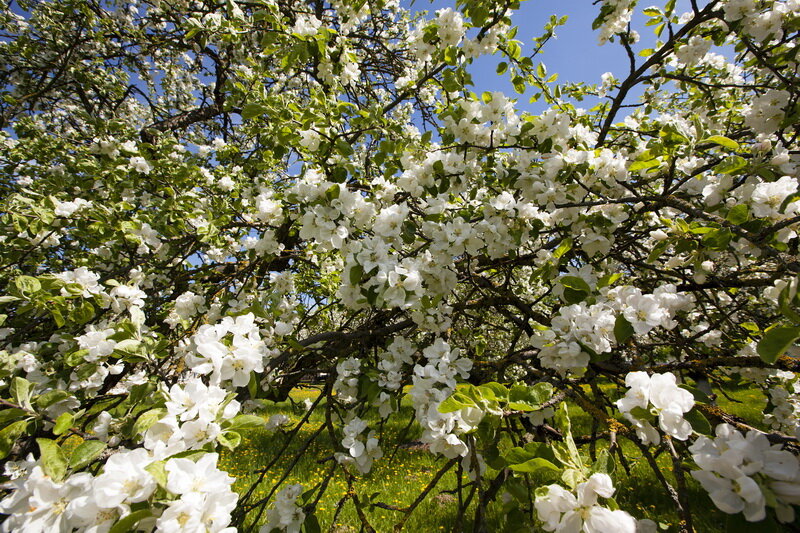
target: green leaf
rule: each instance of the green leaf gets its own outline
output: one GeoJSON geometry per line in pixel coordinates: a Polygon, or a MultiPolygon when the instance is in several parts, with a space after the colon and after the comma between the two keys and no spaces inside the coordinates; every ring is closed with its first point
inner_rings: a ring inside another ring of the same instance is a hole
{"type": "Polygon", "coordinates": [[[657,243],[653,248],[648,256],[647,261],[649,263],[653,263],[665,252],[669,245],[669,241],[665,240],[657,243]]]}
{"type": "Polygon", "coordinates": [[[544,469],[546,470],[559,471],[559,467],[545,459],[537,457],[518,464],[509,465],[509,469],[517,472],[532,473],[544,469]]]}
{"type": "Polygon", "coordinates": [[[643,421],[651,421],[654,415],[650,411],[643,407],[639,406],[635,406],[629,411],[630,415],[638,420],[643,421]]]}
{"type": "Polygon", "coordinates": [[[343,156],[348,157],[354,154],[354,150],[350,143],[346,139],[340,137],[340,138],[336,139],[335,145],[338,152],[343,156]]]}
{"type": "Polygon", "coordinates": [[[94,306],[88,301],[83,301],[80,306],[76,306],[70,314],[70,318],[75,322],[79,324],[84,324],[88,322],[94,318],[95,312],[94,306]]]}
{"type": "Polygon", "coordinates": [[[442,79],[442,86],[446,92],[452,93],[461,90],[462,86],[455,77],[455,73],[452,69],[448,69],[444,71],[442,79]]]}
{"type": "Polygon", "coordinates": [[[62,434],[72,427],[74,420],[74,415],[68,412],[64,412],[56,419],[55,424],[53,430],[53,435],[60,435],[62,434]]]}
{"type": "Polygon", "coordinates": [[[542,404],[552,397],[552,387],[551,383],[541,382],[535,385],[530,387],[523,384],[515,384],[509,392],[509,399],[508,408],[513,410],[524,411],[534,411],[540,409],[542,404]]]}
{"type": "Polygon", "coordinates": [[[591,292],[589,285],[582,278],[575,276],[564,276],[558,280],[564,287],[563,293],[565,301],[569,304],[575,304],[580,302],[587,298],[591,292]]]}
{"type": "Polygon", "coordinates": [[[778,301],[779,308],[782,314],[795,324],[800,324],[800,315],[793,308],[792,304],[797,301],[797,295],[796,297],[797,289],[798,279],[794,279],[785,287],[784,287],[779,294],[778,301]],[[792,293],[796,294],[793,298],[789,298],[792,293]]]}
{"type": "Polygon", "coordinates": [[[21,420],[11,424],[0,430],[0,459],[4,459],[9,454],[15,443],[22,433],[26,431],[28,424],[28,420],[21,420]]]}
{"type": "Polygon", "coordinates": [[[678,130],[673,124],[668,124],[662,128],[659,133],[660,138],[666,147],[672,147],[685,143],[688,141],[687,137],[680,132],[678,130]]]}
{"type": "Polygon", "coordinates": [[[16,278],[14,282],[16,287],[22,295],[26,296],[30,296],[39,291],[40,291],[42,286],[40,281],[34,277],[28,276],[23,275],[16,278]]]}
{"type": "Polygon", "coordinates": [[[501,384],[496,382],[491,382],[480,386],[482,396],[488,399],[493,400],[504,401],[508,399],[509,395],[509,392],[508,388],[501,384]]]}
{"type": "Polygon", "coordinates": [[[684,418],[691,424],[693,430],[698,433],[704,435],[712,435],[712,427],[708,420],[701,412],[696,409],[693,409],[684,414],[684,418]]]}
{"type": "Polygon", "coordinates": [[[553,395],[553,388],[552,384],[545,382],[540,382],[528,388],[531,397],[536,403],[541,405],[551,399],[553,395]]]}
{"type": "Polygon", "coordinates": [[[523,447],[514,447],[509,450],[503,455],[503,459],[509,464],[519,464],[524,463],[536,457],[542,458],[552,463],[558,461],[551,448],[547,443],[533,441],[527,444],[523,447]]]}
{"type": "Polygon", "coordinates": [[[60,308],[55,306],[51,306],[49,310],[58,328],[62,327],[67,323],[60,308]]]}
{"type": "Polygon", "coordinates": [[[40,409],[45,409],[58,402],[70,397],[72,396],[66,391],[59,389],[54,389],[43,394],[37,397],[35,401],[36,406],[40,409]]]}
{"type": "Polygon", "coordinates": [[[250,378],[248,385],[248,391],[252,399],[258,398],[258,393],[260,392],[259,381],[258,377],[255,372],[256,371],[251,371],[250,378]]]}
{"type": "Polygon", "coordinates": [[[99,440],[86,440],[76,447],[69,459],[69,467],[74,471],[79,470],[87,466],[103,452],[107,445],[103,442],[99,440]]]}
{"type": "Polygon", "coordinates": [[[241,115],[244,120],[248,120],[262,115],[266,113],[268,109],[265,105],[257,103],[249,103],[244,105],[241,112],[241,115]]]}
{"type": "Polygon", "coordinates": [[[329,202],[339,198],[340,192],[340,184],[333,184],[326,190],[325,194],[326,198],[329,202]]]}
{"type": "Polygon", "coordinates": [[[757,352],[763,361],[769,364],[774,363],[779,357],[783,355],[786,351],[800,336],[800,326],[778,326],[767,330],[762,338],[757,345],[757,352]]]}
{"type": "Polygon", "coordinates": [[[732,232],[727,228],[720,228],[703,235],[702,242],[703,246],[711,250],[722,251],[727,249],[733,236],[732,232]]]}
{"type": "Polygon", "coordinates": [[[590,473],[603,473],[608,474],[613,471],[614,462],[607,449],[602,449],[597,455],[597,457],[594,463],[590,469],[590,473]]]}
{"type": "Polygon", "coordinates": [[[314,513],[309,513],[311,514],[307,514],[303,524],[303,533],[321,533],[321,528],[318,519],[314,513]]]}
{"type": "Polygon", "coordinates": [[[628,172],[636,172],[642,170],[648,170],[660,166],[660,160],[656,158],[647,160],[635,161],[630,164],[628,168],[628,172]]]}
{"type": "Polygon", "coordinates": [[[715,172],[723,174],[732,174],[736,173],[747,166],[747,161],[743,158],[737,155],[727,157],[713,168],[715,172]]]}
{"type": "Polygon", "coordinates": [[[151,474],[158,484],[160,486],[166,490],[167,481],[168,477],[167,472],[165,468],[166,461],[161,461],[156,461],[151,463],[145,467],[145,470],[151,474]]]}
{"type": "Polygon", "coordinates": [[[582,472],[578,469],[574,468],[569,468],[564,470],[561,477],[562,481],[569,487],[574,490],[577,486],[577,485],[583,481],[585,477],[582,472]]]}
{"type": "Polygon", "coordinates": [[[243,414],[235,417],[231,420],[228,429],[253,429],[265,426],[266,422],[261,416],[247,414],[243,414]]]}
{"type": "Polygon", "coordinates": [[[731,208],[726,216],[726,220],[734,224],[740,225],[746,223],[750,218],[750,214],[749,207],[745,204],[737,204],[731,208]]]}
{"type": "Polygon", "coordinates": [[[18,405],[26,409],[31,410],[32,408],[30,403],[31,383],[26,379],[17,376],[13,378],[10,386],[10,390],[12,397],[18,405]]]}
{"type": "Polygon", "coordinates": [[[614,328],[614,332],[615,338],[618,344],[623,344],[634,335],[635,332],[633,327],[627,319],[621,314],[616,317],[614,328]]]}
{"type": "Polygon", "coordinates": [[[564,238],[560,243],[556,249],[554,250],[553,255],[556,259],[560,258],[571,249],[573,245],[573,241],[569,238],[564,238]]]}
{"type": "Polygon", "coordinates": [[[155,408],[147,411],[140,415],[133,426],[134,435],[143,434],[153,425],[167,414],[166,408],[155,408]]]}
{"type": "Polygon", "coordinates": [[[591,289],[587,282],[582,278],[577,276],[564,276],[559,279],[559,281],[564,287],[568,287],[578,291],[589,293],[591,292],[591,289]]]}
{"type": "Polygon", "coordinates": [[[230,450],[234,450],[240,444],[242,439],[240,433],[233,431],[225,431],[227,432],[220,433],[217,437],[217,441],[223,446],[230,450]]]}
{"type": "Polygon", "coordinates": [[[438,409],[442,413],[446,413],[458,411],[466,407],[475,407],[476,405],[475,401],[464,394],[460,392],[456,391],[451,396],[440,403],[438,409]]]}
{"type": "Polygon", "coordinates": [[[521,76],[515,76],[512,81],[513,86],[515,91],[519,94],[523,94],[526,89],[526,84],[525,79],[521,76]]]}
{"type": "Polygon", "coordinates": [[[735,141],[727,137],[719,135],[714,135],[699,141],[699,144],[708,143],[712,143],[735,151],[739,150],[739,144],[735,141]]]}
{"type": "Polygon", "coordinates": [[[109,529],[108,533],[129,533],[135,530],[134,526],[142,520],[151,517],[152,513],[150,509],[141,509],[123,517],[109,529]]]}
{"type": "Polygon", "coordinates": [[[60,482],[65,476],[67,469],[67,460],[63,451],[55,441],[49,439],[37,438],[36,440],[40,450],[43,471],[48,475],[56,482],[60,482]]]}
{"type": "Polygon", "coordinates": [[[22,417],[28,414],[25,410],[16,408],[11,408],[0,411],[0,426],[4,426],[8,422],[22,417]]]}

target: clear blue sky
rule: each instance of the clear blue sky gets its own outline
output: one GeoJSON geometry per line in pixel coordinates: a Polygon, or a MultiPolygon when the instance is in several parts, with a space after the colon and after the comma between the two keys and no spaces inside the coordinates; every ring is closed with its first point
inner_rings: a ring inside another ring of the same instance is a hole
{"type": "MultiPolygon", "coordinates": [[[[534,58],[534,63],[542,62],[546,65],[548,74],[559,73],[558,82],[571,82],[600,83],[601,75],[610,71],[619,79],[624,79],[629,69],[628,58],[623,48],[617,43],[598,44],[598,32],[592,29],[592,23],[599,12],[599,6],[592,5],[591,0],[562,0],[558,3],[533,0],[524,0],[511,20],[519,29],[516,39],[523,43],[523,54],[530,54],[533,49],[533,38],[542,34],[542,29],[552,15],[569,16],[566,24],[556,29],[556,38],[546,44],[541,54],[534,58]]],[[[543,103],[529,104],[530,91],[524,95],[516,95],[506,75],[498,76],[495,72],[495,67],[500,60],[499,56],[485,56],[476,61],[470,69],[475,83],[474,92],[499,91],[518,99],[517,109],[538,112],[544,108],[543,103]]],[[[653,47],[656,38],[651,28],[644,25],[646,18],[640,10],[650,5],[663,5],[663,1],[655,0],[641,4],[632,22],[632,27],[640,33],[641,41],[635,46],[635,50],[653,47]]],[[[455,7],[455,0],[415,0],[411,6],[411,0],[405,0],[400,3],[414,10],[429,10],[432,15],[435,10],[447,7],[455,7]]],[[[678,0],[676,10],[678,14],[689,9],[688,0],[678,0]]],[[[587,100],[575,105],[590,108],[596,101],[587,100]]],[[[632,93],[628,99],[639,97],[637,93],[632,93]]],[[[638,56],[639,63],[644,60],[638,56]]]]}

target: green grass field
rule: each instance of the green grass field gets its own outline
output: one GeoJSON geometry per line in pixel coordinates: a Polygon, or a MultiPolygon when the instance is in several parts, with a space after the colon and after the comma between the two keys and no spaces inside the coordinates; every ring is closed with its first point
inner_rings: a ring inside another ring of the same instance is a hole
{"type": "MultiPolygon", "coordinates": [[[[273,465],[263,476],[250,501],[256,501],[268,495],[277,481],[287,474],[284,484],[299,483],[307,490],[322,482],[334,471],[323,496],[317,506],[317,516],[323,531],[343,532],[360,530],[360,523],[352,499],[347,499],[348,482],[332,459],[335,448],[327,432],[323,431],[303,450],[309,439],[324,423],[323,409],[316,409],[280,457],[276,456],[288,439],[287,433],[252,430],[244,434],[241,445],[234,451],[222,454],[221,466],[237,479],[234,489],[243,495],[260,476],[258,472],[274,461],[273,465]]],[[[373,494],[373,501],[399,507],[409,506],[447,461],[418,446],[407,446],[419,436],[419,426],[405,427],[413,410],[405,400],[399,416],[395,415],[383,426],[381,442],[385,457],[377,461],[368,475],[358,476],[353,487],[362,504],[373,494]]],[[[637,446],[624,439],[619,439],[630,475],[617,458],[612,476],[617,488],[616,499],[621,507],[638,519],[649,518],[661,524],[662,531],[676,531],[679,519],[672,503],[637,446]]],[[[458,499],[452,491],[457,488],[457,475],[455,467],[447,472],[405,523],[404,531],[416,532],[470,530],[474,511],[468,512],[460,526],[457,522],[458,499]]],[[[688,476],[692,504],[696,510],[696,531],[724,531],[727,516],[717,510],[699,485],[688,476]]],[[[752,421],[759,420],[766,400],[759,390],[733,388],[731,399],[718,398],[719,405],[728,412],[752,421]]],[[[277,413],[287,414],[295,425],[304,415],[303,400],[316,398],[318,391],[311,389],[297,389],[291,395],[292,401],[270,404],[260,413],[266,418],[277,413]]],[[[390,531],[403,514],[397,511],[364,504],[364,514],[377,532],[390,531]]],[[[576,406],[569,405],[575,436],[590,434],[591,418],[576,406]]],[[[490,531],[502,531],[505,525],[500,502],[496,501],[487,508],[487,526],[490,531]]],[[[674,485],[671,459],[664,453],[656,458],[667,480],[674,485]]],[[[556,475],[548,477],[528,474],[532,486],[546,485],[556,481],[556,475]]],[[[252,523],[258,513],[252,510],[247,519],[252,523]]],[[[490,469],[486,476],[491,479],[495,473],[490,469]]],[[[581,450],[588,457],[588,445],[581,450]]],[[[265,512],[257,522],[265,521],[265,512]]]]}

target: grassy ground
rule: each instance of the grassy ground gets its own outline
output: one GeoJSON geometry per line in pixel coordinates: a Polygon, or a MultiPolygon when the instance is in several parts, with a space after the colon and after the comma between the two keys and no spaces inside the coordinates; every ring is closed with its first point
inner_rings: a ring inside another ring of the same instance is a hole
{"type": "MultiPolygon", "coordinates": [[[[278,458],[278,453],[289,437],[284,433],[253,430],[246,433],[241,444],[235,451],[223,454],[220,465],[237,479],[234,489],[243,494],[261,476],[257,472],[274,461],[274,465],[266,472],[250,501],[256,501],[268,495],[277,481],[289,470],[285,483],[299,483],[308,489],[322,482],[334,465],[332,458],[334,446],[325,430],[303,451],[306,442],[324,423],[322,409],[318,409],[278,458]]],[[[404,401],[399,416],[394,416],[382,428],[382,446],[386,457],[376,462],[370,475],[359,477],[353,487],[362,501],[374,494],[374,501],[404,508],[415,499],[446,462],[444,458],[437,458],[421,447],[407,446],[419,436],[418,426],[404,427],[412,412],[410,405],[404,401]]],[[[616,468],[612,475],[618,488],[616,498],[621,508],[640,518],[650,518],[662,524],[662,530],[677,531],[678,517],[671,502],[638,447],[621,438],[627,469],[616,459],[616,468]]],[[[416,532],[451,531],[458,528],[456,513],[458,502],[455,495],[442,491],[455,489],[458,483],[454,467],[444,475],[436,487],[417,508],[405,524],[404,531],[416,532]]],[[[340,533],[359,530],[360,524],[353,501],[340,505],[348,490],[347,482],[338,467],[317,507],[317,515],[323,531],[331,530],[340,533]]],[[[688,477],[692,505],[701,512],[694,513],[698,520],[697,531],[724,531],[726,516],[716,510],[702,488],[688,477]]],[[[757,390],[734,388],[731,399],[719,398],[719,405],[728,412],[757,421],[765,404],[764,396],[757,390]]],[[[261,414],[267,417],[277,413],[287,414],[295,425],[304,415],[303,400],[316,398],[318,391],[311,389],[299,389],[292,392],[292,402],[269,404],[261,414]]],[[[390,531],[401,516],[399,512],[366,505],[365,513],[371,525],[379,532],[390,531]]],[[[574,435],[583,435],[591,432],[591,418],[576,406],[570,406],[574,435]]],[[[487,525],[491,531],[504,530],[504,519],[500,502],[487,508],[487,525]]],[[[674,485],[671,460],[664,453],[656,459],[666,478],[674,485]]],[[[534,487],[555,482],[556,478],[531,475],[528,479],[534,487]]],[[[472,512],[460,527],[471,531],[472,512]]],[[[588,455],[588,445],[581,450],[588,455]]],[[[258,522],[264,522],[265,513],[258,522]]],[[[493,477],[491,470],[486,476],[493,477]]]]}

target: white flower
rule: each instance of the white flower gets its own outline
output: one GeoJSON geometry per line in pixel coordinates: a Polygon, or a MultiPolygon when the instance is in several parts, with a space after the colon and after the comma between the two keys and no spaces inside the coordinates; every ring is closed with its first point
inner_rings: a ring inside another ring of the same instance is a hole
{"type": "Polygon", "coordinates": [[[220,415],[224,419],[229,419],[235,416],[240,410],[240,405],[238,401],[232,400],[226,404],[221,412],[220,409],[228,394],[224,389],[214,385],[206,385],[198,378],[194,377],[188,380],[183,387],[178,384],[174,385],[169,389],[166,407],[170,414],[179,417],[181,421],[187,421],[199,417],[204,417],[208,419],[217,419],[220,415]]]}
{"type": "Polygon", "coordinates": [[[208,418],[203,416],[185,423],[181,425],[180,430],[182,435],[182,439],[188,449],[198,448],[205,444],[214,440],[219,436],[222,431],[220,425],[208,418]]]}
{"type": "Polygon", "coordinates": [[[300,141],[300,145],[312,152],[317,151],[320,145],[321,139],[320,134],[313,130],[303,130],[299,132],[301,137],[300,141]]]}
{"type": "Polygon", "coordinates": [[[85,334],[75,338],[80,348],[89,352],[83,358],[88,362],[93,362],[98,360],[98,359],[112,354],[117,343],[107,338],[115,333],[114,329],[110,328],[102,330],[97,330],[91,325],[85,334]]]}
{"type": "Polygon", "coordinates": [[[408,207],[404,204],[396,204],[383,209],[377,214],[372,230],[378,235],[388,238],[392,238],[397,237],[400,233],[402,223],[407,219],[409,211],[408,207]]]}
{"type": "Polygon", "coordinates": [[[746,520],[753,522],[762,520],[766,515],[764,495],[756,482],[750,477],[743,475],[733,479],[718,476],[710,471],[692,471],[692,476],[699,481],[705,490],[709,492],[709,495],[716,506],[725,513],[732,514],[743,512],[746,520]]]}
{"type": "Polygon", "coordinates": [[[192,492],[212,494],[214,495],[229,491],[234,479],[217,468],[218,454],[210,453],[204,455],[195,462],[189,459],[179,458],[171,459],[166,462],[165,469],[168,473],[166,489],[172,493],[182,495],[192,492]]]}
{"type": "Polygon", "coordinates": [[[303,491],[303,485],[295,484],[286,487],[277,494],[275,499],[274,506],[267,511],[267,523],[260,528],[259,533],[270,533],[274,528],[289,533],[299,533],[302,525],[305,519],[305,514],[302,508],[297,504],[297,500],[301,495],[303,491]]]}
{"type": "Polygon", "coordinates": [[[100,440],[107,441],[109,436],[109,430],[113,417],[106,411],[102,411],[97,417],[94,425],[92,429],[95,434],[100,440]]]}
{"type": "Polygon", "coordinates": [[[633,295],[626,300],[626,306],[623,311],[623,315],[633,327],[636,334],[645,334],[655,327],[660,326],[665,317],[666,312],[660,305],[659,300],[652,295],[633,295]]]}
{"type": "MultiPolygon", "coordinates": [[[[99,283],[99,276],[84,266],[73,270],[55,274],[56,277],[62,280],[67,284],[76,284],[83,289],[82,297],[89,298],[101,292],[102,288],[99,283]]],[[[62,296],[67,296],[69,293],[65,287],[60,290],[62,296]]]]}
{"type": "Polygon", "coordinates": [[[94,484],[94,494],[99,506],[106,508],[115,508],[124,503],[135,503],[147,500],[157,487],[156,480],[144,469],[152,460],[148,450],[140,449],[121,451],[109,457],[103,469],[103,473],[96,478],[94,484]]]}
{"type": "Polygon", "coordinates": [[[57,216],[70,217],[78,211],[92,206],[92,202],[79,198],[67,202],[55,201],[55,205],[54,214],[57,216]]]}
{"type": "Polygon", "coordinates": [[[30,468],[29,474],[12,482],[10,486],[14,491],[0,502],[0,513],[9,515],[0,527],[2,532],[22,531],[34,533],[69,533],[84,523],[81,516],[76,513],[80,497],[91,491],[92,475],[83,473],[72,475],[62,483],[57,483],[44,473],[40,465],[30,468]]]}
{"type": "Polygon", "coordinates": [[[248,384],[251,372],[262,372],[267,349],[266,345],[261,336],[253,314],[249,313],[235,318],[226,317],[216,325],[202,325],[191,339],[190,349],[186,357],[187,364],[195,373],[203,375],[210,374],[210,380],[213,385],[218,385],[222,382],[230,381],[234,387],[242,387],[248,384]],[[230,339],[228,345],[222,341],[226,338],[230,339]]]}
{"type": "Polygon", "coordinates": [[[787,207],[786,211],[783,215],[779,212],[779,208],[787,197],[798,191],[798,180],[789,176],[784,176],[774,182],[767,182],[759,183],[752,192],[751,199],[751,206],[754,217],[779,217],[793,214],[796,211],[797,203],[793,202],[787,207]]]}
{"type": "Polygon", "coordinates": [[[360,472],[365,473],[370,471],[374,460],[382,457],[383,453],[380,447],[377,439],[372,432],[366,438],[361,434],[368,429],[367,423],[357,417],[353,417],[344,427],[343,432],[345,436],[342,441],[342,445],[348,450],[348,454],[336,454],[337,460],[341,463],[354,463],[360,472]]]}
{"type": "Polygon", "coordinates": [[[695,462],[701,468],[692,472],[692,476],[699,481],[717,507],[725,513],[732,514],[742,512],[746,520],[753,522],[762,520],[766,514],[766,504],[775,507],[779,521],[789,522],[794,520],[794,512],[791,506],[800,503],[800,464],[797,457],[777,445],[771,445],[764,434],[751,430],[745,436],[728,424],[720,424],[716,429],[716,437],[712,439],[702,436],[689,448],[695,462]],[[768,501],[767,494],[773,495],[768,501]]]}
{"type": "Polygon", "coordinates": [[[298,14],[297,19],[292,29],[292,33],[304,37],[308,37],[316,35],[321,25],[321,21],[313,15],[302,14],[298,14]]]}
{"type": "Polygon", "coordinates": [[[601,473],[595,473],[585,482],[578,484],[576,491],[577,496],[558,485],[550,485],[545,495],[536,497],[535,506],[539,519],[544,523],[542,528],[546,531],[600,533],[612,532],[619,533],[636,533],[636,520],[629,514],[621,510],[613,511],[597,504],[598,497],[608,498],[612,496],[615,490],[609,476],[601,473]]]}
{"type": "Polygon", "coordinates": [[[151,165],[144,158],[140,156],[135,156],[130,158],[129,163],[131,169],[145,174],[149,174],[152,169],[151,165]]]}
{"type": "Polygon", "coordinates": [[[679,440],[685,440],[691,435],[692,429],[690,423],[683,418],[684,413],[690,411],[694,405],[694,399],[691,393],[677,386],[675,376],[671,373],[649,375],[645,372],[629,372],[626,377],[626,384],[629,388],[625,396],[616,402],[617,406],[627,419],[633,423],[638,435],[644,444],[656,444],[661,440],[657,432],[649,422],[632,413],[636,409],[649,411],[651,415],[657,415],[659,419],[659,427],[666,433],[679,440]]]}
{"type": "Polygon", "coordinates": [[[230,490],[219,493],[211,494],[192,492],[182,495],[180,499],[172,501],[156,522],[156,531],[160,533],[185,532],[190,533],[234,533],[236,529],[228,527],[231,517],[231,512],[235,509],[237,501],[237,495],[230,490]]]}

